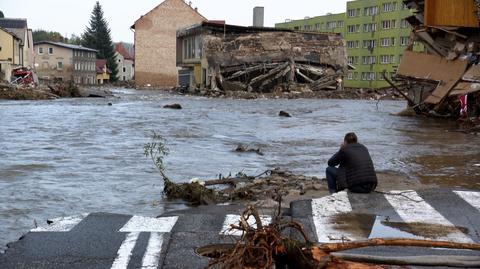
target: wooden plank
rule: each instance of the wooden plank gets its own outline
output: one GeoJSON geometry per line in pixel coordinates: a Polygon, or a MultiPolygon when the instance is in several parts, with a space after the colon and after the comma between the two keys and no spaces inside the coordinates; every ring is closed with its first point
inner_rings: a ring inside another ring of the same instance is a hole
{"type": "Polygon", "coordinates": [[[417,79],[421,79],[438,81],[442,82],[439,85],[425,101],[426,103],[433,104],[439,104],[449,93],[461,78],[467,69],[468,62],[461,60],[449,61],[439,56],[408,51],[405,51],[397,73],[402,76],[411,77],[417,79]]]}
{"type": "Polygon", "coordinates": [[[479,28],[479,18],[477,18],[476,11],[477,9],[473,0],[425,0],[425,20],[424,24],[430,26],[447,26],[470,27],[479,28]]]}

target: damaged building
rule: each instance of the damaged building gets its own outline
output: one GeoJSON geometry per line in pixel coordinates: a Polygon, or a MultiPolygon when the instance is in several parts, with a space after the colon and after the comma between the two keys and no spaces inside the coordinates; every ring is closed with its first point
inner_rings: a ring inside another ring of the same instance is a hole
{"type": "Polygon", "coordinates": [[[182,68],[179,74],[181,85],[193,89],[204,89],[207,93],[220,94],[230,91],[240,91],[264,93],[281,90],[287,90],[291,87],[301,85],[311,91],[316,91],[324,89],[336,89],[342,86],[342,79],[347,67],[346,47],[340,34],[307,32],[302,32],[285,29],[228,25],[222,22],[207,21],[178,31],[177,36],[177,65],[182,68]]]}
{"type": "Polygon", "coordinates": [[[397,72],[395,80],[401,84],[396,88],[410,92],[406,98],[417,114],[432,115],[436,116],[462,118],[471,118],[480,116],[480,68],[479,64],[480,56],[480,33],[479,28],[480,1],[476,0],[404,0],[408,8],[415,10],[415,14],[407,19],[413,28],[411,35],[411,45],[414,41],[423,43],[426,49],[425,53],[412,52],[411,48],[405,52],[397,72]]]}

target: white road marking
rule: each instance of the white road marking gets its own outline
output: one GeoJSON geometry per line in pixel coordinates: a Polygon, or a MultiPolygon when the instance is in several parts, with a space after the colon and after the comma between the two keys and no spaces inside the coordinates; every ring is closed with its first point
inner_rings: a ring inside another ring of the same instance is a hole
{"type": "Polygon", "coordinates": [[[159,262],[162,248],[163,240],[163,234],[159,233],[151,233],[147,248],[144,256],[142,262],[142,269],[157,269],[159,262]]]}
{"type": "MultiPolygon", "coordinates": [[[[220,233],[220,234],[225,235],[241,236],[242,235],[242,231],[238,230],[229,230],[231,229],[231,225],[236,225],[238,226],[240,219],[240,215],[226,214],[222,229],[220,233]]],[[[268,225],[272,222],[271,216],[263,215],[261,215],[260,218],[262,222],[262,225],[268,225]]],[[[256,223],[254,218],[250,217],[247,221],[248,224],[254,227],[256,227],[256,223]]]]}
{"type": "Polygon", "coordinates": [[[178,219],[178,216],[157,218],[153,218],[137,216],[133,216],[118,232],[149,232],[168,233],[171,231],[175,224],[178,219]]]}
{"type": "Polygon", "coordinates": [[[351,240],[357,239],[352,235],[335,227],[337,223],[333,223],[333,218],[335,215],[349,213],[353,210],[349,201],[347,192],[343,191],[324,197],[317,199],[313,199],[311,203],[312,209],[312,215],[318,242],[329,242],[332,240],[341,240],[346,237],[351,240]]]}
{"type": "Polygon", "coordinates": [[[134,248],[139,235],[142,232],[151,232],[147,247],[142,262],[142,269],[152,269],[158,267],[160,258],[163,241],[163,233],[170,233],[178,219],[178,216],[157,218],[137,216],[132,216],[128,222],[118,231],[128,233],[126,238],[120,247],[117,257],[112,266],[111,269],[126,269],[128,265],[134,248]]]}
{"type": "Polygon", "coordinates": [[[115,260],[112,265],[111,269],[126,269],[129,263],[132,253],[133,250],[136,244],[136,242],[139,236],[139,235],[138,231],[137,233],[129,233],[127,234],[125,239],[119,249],[117,253],[117,256],[115,260]]]}
{"type": "Polygon", "coordinates": [[[51,219],[48,221],[52,223],[51,224],[47,226],[41,226],[31,230],[31,232],[68,232],[72,229],[86,217],[90,214],[86,213],[83,213],[85,214],[76,215],[74,216],[62,217],[51,219]]]}
{"type": "MultiPolygon", "coordinates": [[[[422,198],[414,191],[392,191],[392,195],[385,195],[385,197],[402,219],[407,223],[426,223],[442,225],[444,226],[455,227],[455,225],[453,224],[444,217],[422,198]]],[[[471,238],[466,235],[459,230],[458,230],[446,236],[433,239],[435,240],[448,241],[463,242],[473,242],[471,238]]]]}
{"type": "Polygon", "coordinates": [[[458,191],[454,191],[454,193],[458,195],[461,198],[474,207],[478,210],[480,211],[480,192],[459,191],[458,191]]]}

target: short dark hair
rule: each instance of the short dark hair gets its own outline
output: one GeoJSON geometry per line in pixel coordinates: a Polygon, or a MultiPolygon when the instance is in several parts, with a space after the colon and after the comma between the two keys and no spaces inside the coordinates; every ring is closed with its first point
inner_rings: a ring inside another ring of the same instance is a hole
{"type": "Polygon", "coordinates": [[[352,133],[347,133],[345,136],[344,141],[348,144],[357,143],[358,139],[355,133],[351,132],[352,133]]]}

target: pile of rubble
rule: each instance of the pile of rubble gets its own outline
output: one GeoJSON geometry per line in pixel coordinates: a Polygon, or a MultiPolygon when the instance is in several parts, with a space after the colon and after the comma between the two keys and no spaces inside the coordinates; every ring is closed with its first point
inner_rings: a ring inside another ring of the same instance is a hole
{"type": "Polygon", "coordinates": [[[27,84],[0,84],[0,99],[9,100],[45,100],[63,98],[97,97],[105,98],[113,95],[110,90],[98,88],[82,88],[72,83],[66,83],[44,84],[37,85],[33,83],[27,84]]]}
{"type": "Polygon", "coordinates": [[[409,90],[409,96],[404,96],[417,114],[464,119],[475,121],[480,117],[480,22],[480,15],[479,0],[448,1],[444,4],[452,6],[434,5],[434,1],[404,0],[407,7],[416,11],[414,15],[406,19],[413,27],[411,41],[417,41],[423,44],[427,53],[413,52],[413,42],[403,56],[395,80],[401,84],[398,88],[402,90],[409,90]]]}
{"type": "Polygon", "coordinates": [[[219,36],[212,32],[204,37],[204,51],[208,62],[213,74],[210,86],[210,90],[214,92],[230,92],[241,91],[259,93],[270,93],[283,88],[290,88],[292,84],[308,85],[308,91],[335,90],[342,87],[342,77],[347,66],[346,59],[346,53],[343,41],[340,35],[330,34],[304,33],[291,31],[275,31],[265,28],[253,33],[240,28],[235,33],[219,36]]]}

